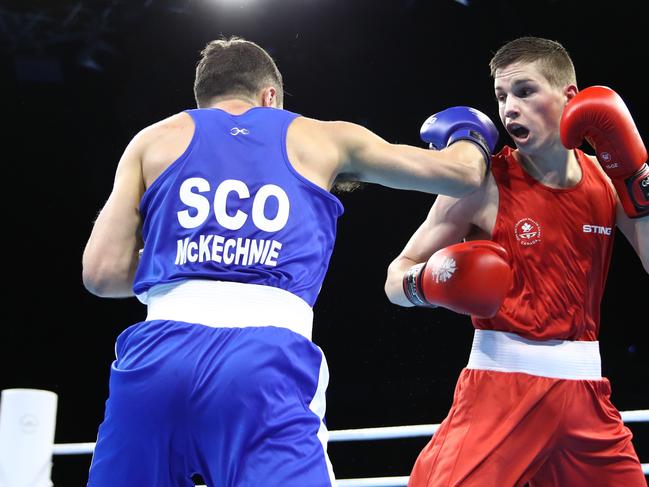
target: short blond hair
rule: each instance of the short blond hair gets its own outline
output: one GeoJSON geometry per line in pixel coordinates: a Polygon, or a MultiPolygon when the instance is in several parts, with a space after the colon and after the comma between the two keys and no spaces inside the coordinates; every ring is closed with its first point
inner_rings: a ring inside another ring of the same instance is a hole
{"type": "Polygon", "coordinates": [[[543,38],[527,36],[518,38],[507,43],[500,48],[491,59],[490,64],[491,76],[495,77],[496,71],[518,62],[530,63],[537,62],[541,72],[552,86],[562,88],[570,84],[576,84],[576,75],[574,65],[568,52],[559,42],[543,38]]]}

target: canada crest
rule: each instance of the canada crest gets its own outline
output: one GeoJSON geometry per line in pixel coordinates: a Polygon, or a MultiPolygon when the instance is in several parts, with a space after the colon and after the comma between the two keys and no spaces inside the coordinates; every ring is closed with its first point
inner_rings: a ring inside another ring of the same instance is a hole
{"type": "Polygon", "coordinates": [[[534,220],[530,218],[522,218],[515,225],[514,231],[517,241],[524,246],[530,246],[539,243],[541,240],[541,226],[534,220]]]}

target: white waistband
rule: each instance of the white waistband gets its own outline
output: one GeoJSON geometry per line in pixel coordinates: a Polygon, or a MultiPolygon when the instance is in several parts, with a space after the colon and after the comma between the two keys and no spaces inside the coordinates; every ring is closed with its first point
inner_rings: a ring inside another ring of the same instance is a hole
{"type": "Polygon", "coordinates": [[[289,329],[311,340],[312,334],[313,310],[304,300],[289,292],[275,287],[222,281],[202,280],[187,280],[177,283],[158,285],[148,290],[146,298],[148,306],[147,320],[171,320],[202,324],[211,327],[242,327],[275,326],[289,329]]]}
{"type": "Polygon", "coordinates": [[[598,341],[579,341],[553,340],[537,341],[526,339],[513,333],[489,330],[475,330],[474,338],[467,368],[472,369],[490,370],[506,372],[519,372],[543,377],[578,380],[601,380],[601,364],[598,341]]]}

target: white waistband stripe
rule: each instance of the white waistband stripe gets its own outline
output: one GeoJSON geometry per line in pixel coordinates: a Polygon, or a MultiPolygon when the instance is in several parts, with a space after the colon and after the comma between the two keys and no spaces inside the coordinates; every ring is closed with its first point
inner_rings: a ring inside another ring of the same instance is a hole
{"type": "Polygon", "coordinates": [[[150,289],[147,294],[148,309],[147,320],[168,320],[181,321],[215,327],[242,327],[275,326],[289,329],[311,340],[312,334],[313,312],[311,307],[299,297],[287,291],[269,286],[220,281],[200,280],[187,280],[178,283],[159,285],[150,289]]]}
{"type": "Polygon", "coordinates": [[[580,341],[554,340],[538,341],[526,339],[516,334],[490,330],[475,330],[474,338],[467,368],[472,369],[490,370],[506,372],[518,372],[545,377],[578,380],[601,380],[601,362],[599,350],[599,341],[580,341]]]}

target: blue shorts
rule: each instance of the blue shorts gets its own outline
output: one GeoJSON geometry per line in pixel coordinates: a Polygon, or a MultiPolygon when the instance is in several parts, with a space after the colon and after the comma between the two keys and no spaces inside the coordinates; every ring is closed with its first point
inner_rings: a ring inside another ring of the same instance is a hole
{"type": "Polygon", "coordinates": [[[328,371],[323,352],[308,339],[287,329],[274,327],[218,328],[173,321],[145,321],[129,327],[117,339],[115,360],[111,367],[108,399],[89,473],[88,487],[193,487],[192,475],[199,474],[209,487],[246,487],[251,486],[314,487],[335,485],[335,480],[326,451],[327,431],[323,421],[328,371]]]}

